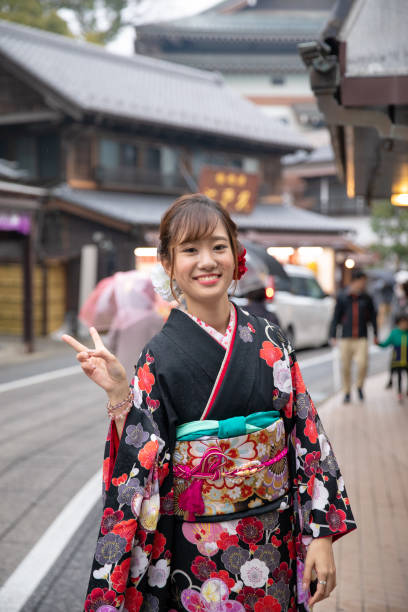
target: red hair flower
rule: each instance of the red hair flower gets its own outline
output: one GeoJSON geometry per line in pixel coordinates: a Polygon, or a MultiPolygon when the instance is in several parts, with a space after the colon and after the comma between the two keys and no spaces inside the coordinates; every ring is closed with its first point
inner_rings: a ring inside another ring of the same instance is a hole
{"type": "Polygon", "coordinates": [[[238,257],[238,264],[237,279],[240,280],[247,270],[246,263],[246,254],[247,252],[245,248],[242,248],[238,257]]]}

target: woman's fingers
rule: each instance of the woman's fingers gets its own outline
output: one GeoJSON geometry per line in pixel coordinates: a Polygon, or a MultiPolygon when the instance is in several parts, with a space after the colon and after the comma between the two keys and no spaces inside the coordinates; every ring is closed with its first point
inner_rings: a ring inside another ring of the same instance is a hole
{"type": "Polygon", "coordinates": [[[309,589],[312,576],[312,573],[313,563],[309,562],[307,557],[306,559],[304,568],[303,581],[303,590],[306,591],[309,589]]]}
{"type": "Polygon", "coordinates": [[[67,334],[62,335],[62,340],[72,347],[75,351],[79,352],[84,351],[88,351],[89,349],[84,345],[71,336],[67,334]]]}
{"type": "Polygon", "coordinates": [[[97,351],[99,351],[105,348],[105,347],[99,334],[95,327],[90,327],[89,332],[94,342],[96,352],[97,351]]]}
{"type": "Polygon", "coordinates": [[[316,591],[313,596],[309,601],[309,606],[312,606],[319,601],[320,601],[326,597],[326,593],[327,579],[324,577],[320,576],[318,578],[316,591]]]}
{"type": "Polygon", "coordinates": [[[336,585],[336,575],[334,569],[330,569],[323,571],[317,571],[317,588],[315,593],[309,601],[309,605],[312,606],[319,601],[328,597],[336,585]]]}

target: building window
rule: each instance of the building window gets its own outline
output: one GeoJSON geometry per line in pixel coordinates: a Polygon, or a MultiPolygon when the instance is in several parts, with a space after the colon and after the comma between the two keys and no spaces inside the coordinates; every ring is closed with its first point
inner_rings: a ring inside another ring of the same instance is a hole
{"type": "Polygon", "coordinates": [[[33,179],[37,178],[36,151],[36,146],[35,137],[31,136],[20,136],[16,138],[15,147],[15,159],[19,167],[27,172],[27,178],[33,179]]]}
{"type": "Polygon", "coordinates": [[[270,79],[272,85],[284,85],[286,81],[285,77],[282,75],[272,75],[270,79]]]}
{"type": "Polygon", "coordinates": [[[161,171],[161,152],[160,148],[150,146],[145,148],[144,155],[144,167],[149,170],[154,171],[161,171]]]}
{"type": "Polygon", "coordinates": [[[121,143],[120,150],[120,155],[123,166],[132,167],[137,166],[139,161],[139,148],[133,144],[127,143],[121,143]]]}
{"type": "Polygon", "coordinates": [[[115,168],[119,167],[120,163],[120,146],[119,142],[113,140],[107,139],[101,139],[100,144],[100,165],[105,168],[115,168]]]}

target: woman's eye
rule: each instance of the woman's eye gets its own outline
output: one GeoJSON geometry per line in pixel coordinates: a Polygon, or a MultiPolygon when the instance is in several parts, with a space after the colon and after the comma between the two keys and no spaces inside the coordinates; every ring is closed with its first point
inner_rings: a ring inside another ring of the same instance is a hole
{"type": "Polygon", "coordinates": [[[188,253],[192,253],[196,251],[197,250],[193,247],[188,247],[184,249],[183,248],[183,252],[188,253]]]}
{"type": "Polygon", "coordinates": [[[215,250],[223,250],[227,248],[227,245],[223,244],[218,244],[220,245],[215,245],[215,250]]]}

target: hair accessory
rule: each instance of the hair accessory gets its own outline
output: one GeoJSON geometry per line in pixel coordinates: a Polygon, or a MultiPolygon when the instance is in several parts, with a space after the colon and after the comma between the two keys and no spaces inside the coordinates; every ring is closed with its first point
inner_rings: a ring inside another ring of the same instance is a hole
{"type": "Polygon", "coordinates": [[[246,261],[246,254],[247,252],[245,248],[242,248],[238,257],[238,269],[237,278],[239,281],[246,272],[247,272],[246,261]]]}
{"type": "Polygon", "coordinates": [[[151,274],[151,278],[153,286],[156,292],[165,300],[169,302],[173,301],[175,297],[180,298],[182,293],[175,280],[173,280],[173,286],[174,296],[171,290],[170,279],[161,263],[157,263],[152,269],[151,274]]]}

